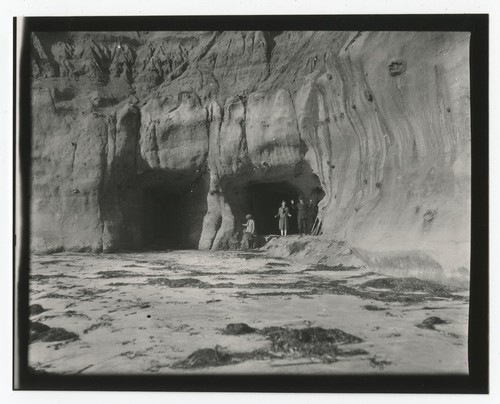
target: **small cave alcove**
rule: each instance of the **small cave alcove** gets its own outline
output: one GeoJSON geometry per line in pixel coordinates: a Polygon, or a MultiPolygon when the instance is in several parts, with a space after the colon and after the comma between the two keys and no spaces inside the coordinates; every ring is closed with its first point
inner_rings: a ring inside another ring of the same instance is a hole
{"type": "Polygon", "coordinates": [[[289,227],[288,234],[296,234],[298,231],[297,212],[291,209],[291,200],[294,200],[295,204],[299,202],[299,197],[303,197],[305,203],[312,199],[315,206],[325,196],[324,192],[316,175],[308,170],[303,170],[300,174],[284,176],[266,181],[253,181],[247,184],[243,193],[246,200],[245,206],[247,213],[251,213],[255,219],[258,234],[263,235],[279,234],[279,219],[275,218],[282,201],[285,201],[290,210],[289,227]]]}
{"type": "Polygon", "coordinates": [[[143,234],[144,247],[147,249],[179,249],[182,245],[182,204],[180,195],[173,194],[164,188],[148,188],[144,190],[143,234]]]}
{"type": "Polygon", "coordinates": [[[143,237],[143,248],[151,250],[180,249],[197,249],[203,226],[203,219],[207,211],[206,195],[208,188],[208,177],[202,176],[194,179],[188,178],[164,178],[160,176],[156,177],[151,176],[151,178],[145,178],[144,183],[148,185],[143,187],[143,223],[142,227],[143,237]]]}
{"type": "MultiPolygon", "coordinates": [[[[297,203],[298,197],[301,193],[300,189],[287,182],[275,182],[273,183],[261,183],[249,185],[246,190],[247,194],[248,207],[249,213],[253,213],[257,227],[257,232],[262,235],[279,234],[278,221],[275,217],[277,214],[282,201],[286,201],[288,207],[290,208],[292,199],[297,203]]],[[[289,221],[289,234],[296,233],[298,229],[295,213],[291,210],[292,216],[289,221]]]]}

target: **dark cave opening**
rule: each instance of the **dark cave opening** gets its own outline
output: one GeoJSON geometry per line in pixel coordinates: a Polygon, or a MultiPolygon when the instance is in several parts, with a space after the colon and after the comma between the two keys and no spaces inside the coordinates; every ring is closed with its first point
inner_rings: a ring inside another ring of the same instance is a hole
{"type": "Polygon", "coordinates": [[[182,242],[182,204],[180,195],[173,194],[166,189],[160,188],[149,188],[144,190],[143,237],[144,247],[148,249],[158,250],[167,249],[177,249],[181,248],[182,242]]]}
{"type": "Polygon", "coordinates": [[[306,203],[312,198],[315,205],[323,198],[324,193],[320,186],[315,186],[311,189],[304,190],[300,185],[296,185],[291,181],[282,181],[280,182],[259,183],[249,184],[246,189],[246,192],[248,212],[254,216],[258,235],[263,235],[280,234],[278,223],[279,219],[275,217],[283,199],[290,211],[288,234],[294,234],[298,233],[298,229],[297,212],[291,208],[291,199],[297,204],[301,195],[306,203]]]}
{"type": "MultiPolygon", "coordinates": [[[[262,183],[249,185],[247,189],[247,196],[249,212],[254,216],[258,234],[279,234],[278,220],[275,216],[284,199],[289,209],[291,205],[290,202],[292,199],[297,200],[301,190],[286,182],[279,182],[275,183],[262,183]]],[[[297,221],[294,212],[290,209],[292,215],[289,219],[289,228],[288,232],[291,234],[297,232],[297,221]]]]}
{"type": "Polygon", "coordinates": [[[167,176],[162,173],[150,172],[142,176],[143,192],[143,199],[142,230],[143,248],[153,250],[178,249],[197,249],[203,226],[203,220],[207,210],[207,197],[209,177],[205,175],[189,177],[181,174],[174,176],[167,176]]]}

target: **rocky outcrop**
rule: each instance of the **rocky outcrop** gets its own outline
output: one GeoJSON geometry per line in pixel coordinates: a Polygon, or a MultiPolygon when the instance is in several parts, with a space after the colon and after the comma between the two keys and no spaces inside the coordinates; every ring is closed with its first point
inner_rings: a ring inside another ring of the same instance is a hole
{"type": "Polygon", "coordinates": [[[32,196],[32,247],[33,251],[76,250],[108,251],[144,247],[150,234],[175,225],[180,235],[171,247],[214,249],[233,247],[245,213],[268,202],[254,195],[266,192],[263,184],[275,184],[275,191],[301,194],[319,202],[318,227],[323,240],[345,241],[359,260],[385,271],[431,271],[434,278],[468,270],[470,235],[470,172],[469,39],[468,33],[296,32],[173,32],[37,33],[32,36],[33,191],[32,196]],[[154,208],[163,219],[156,223],[154,208]]]}

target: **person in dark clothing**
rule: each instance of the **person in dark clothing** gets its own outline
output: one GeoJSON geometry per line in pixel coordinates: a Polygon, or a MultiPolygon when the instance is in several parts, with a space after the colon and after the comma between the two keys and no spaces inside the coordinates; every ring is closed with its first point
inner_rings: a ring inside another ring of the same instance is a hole
{"type": "Polygon", "coordinates": [[[291,217],[290,213],[285,201],[282,201],[281,207],[278,210],[278,214],[274,216],[276,217],[274,218],[279,218],[279,229],[281,233],[281,236],[287,236],[288,226],[288,218],[291,217]]]}
{"type": "Polygon", "coordinates": [[[313,226],[317,216],[318,210],[316,203],[314,203],[313,199],[310,199],[310,200],[307,205],[307,230],[308,234],[312,233],[313,226]]]}
{"type": "Polygon", "coordinates": [[[291,200],[291,204],[292,208],[293,209],[297,212],[298,230],[301,235],[307,233],[307,219],[308,215],[307,213],[308,207],[304,202],[302,197],[299,197],[299,201],[296,205],[293,200],[291,200]]]}

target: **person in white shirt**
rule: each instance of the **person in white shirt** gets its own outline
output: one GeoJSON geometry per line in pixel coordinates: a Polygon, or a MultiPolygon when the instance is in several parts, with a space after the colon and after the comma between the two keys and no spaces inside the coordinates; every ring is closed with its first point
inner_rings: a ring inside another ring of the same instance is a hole
{"type": "Polygon", "coordinates": [[[255,222],[252,215],[251,214],[247,214],[246,216],[247,222],[241,226],[245,228],[243,232],[242,243],[243,250],[244,249],[253,249],[254,247],[254,238],[256,234],[256,231],[255,222]]]}

